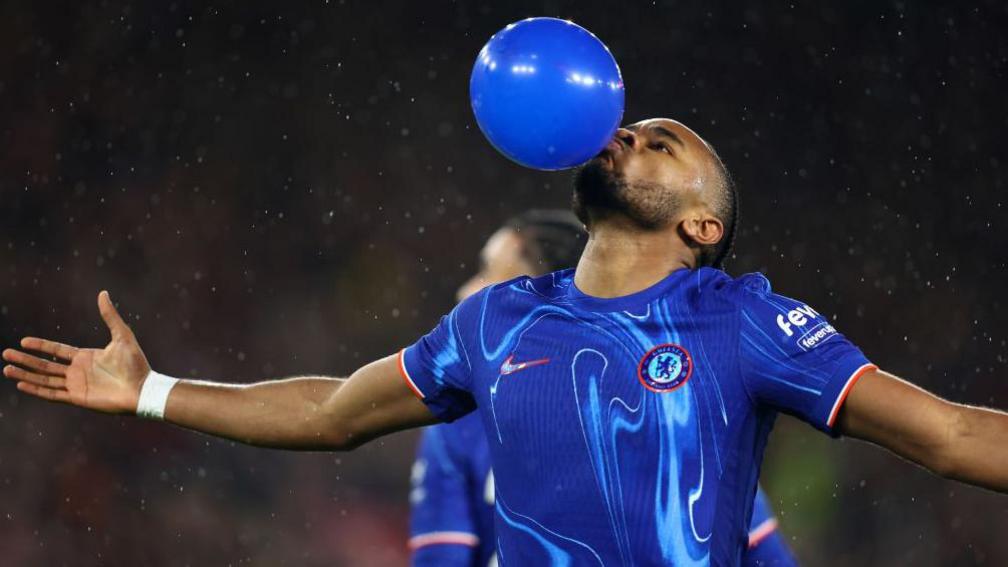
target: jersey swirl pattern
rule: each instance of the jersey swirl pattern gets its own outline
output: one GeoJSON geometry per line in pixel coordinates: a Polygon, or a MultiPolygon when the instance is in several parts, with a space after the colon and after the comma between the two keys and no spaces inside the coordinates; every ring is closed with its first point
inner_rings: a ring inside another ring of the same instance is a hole
{"type": "MultiPolygon", "coordinates": [[[[494,485],[488,445],[479,414],[474,412],[451,423],[443,423],[424,428],[411,477],[411,517],[409,546],[412,552],[411,563],[412,567],[492,567],[496,566],[494,527],[495,508],[494,485]]],[[[777,521],[767,496],[758,489],[748,532],[748,548],[743,554],[742,567],[795,567],[795,561],[777,528],[777,521]]]]}
{"type": "Polygon", "coordinates": [[[448,422],[477,408],[488,438],[496,485],[496,542],[501,565],[737,565],[749,539],[747,533],[763,449],[778,411],[788,412],[830,434],[845,393],[862,373],[872,367],[861,353],[809,306],[770,292],[769,282],[759,274],[733,279],[717,269],[677,270],[656,285],[630,296],[608,299],[586,296],[575,287],[571,269],[538,278],[520,278],[485,289],[457,306],[433,331],[400,353],[403,377],[434,413],[448,422]],[[647,388],[638,375],[643,360],[660,345],[675,345],[681,363],[689,353],[690,377],[669,390],[647,388]],[[501,371],[505,361],[545,361],[509,375],[501,371]],[[777,321],[783,315],[787,329],[777,321]]]}

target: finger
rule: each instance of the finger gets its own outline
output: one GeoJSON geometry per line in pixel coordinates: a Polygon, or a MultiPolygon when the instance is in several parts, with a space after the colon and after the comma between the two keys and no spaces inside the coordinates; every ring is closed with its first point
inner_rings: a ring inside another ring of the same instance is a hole
{"type": "Polygon", "coordinates": [[[14,366],[9,365],[4,367],[3,372],[4,376],[18,381],[31,383],[37,385],[57,389],[65,389],[66,383],[66,379],[62,377],[40,374],[33,372],[14,366]]]}
{"type": "Polygon", "coordinates": [[[17,389],[28,394],[54,402],[67,403],[71,402],[69,394],[66,390],[61,390],[39,386],[26,382],[17,382],[17,389]]]}
{"type": "Polygon", "coordinates": [[[119,338],[128,336],[131,332],[128,326],[121,317],[112,302],[109,293],[103,290],[99,293],[98,300],[98,305],[101,315],[111,332],[113,338],[119,338]]]}
{"type": "Polygon", "coordinates": [[[21,346],[26,349],[46,353],[68,361],[72,359],[77,353],[79,349],[75,347],[61,343],[35,337],[26,337],[21,340],[21,346]]]}
{"type": "Polygon", "coordinates": [[[42,373],[58,376],[65,376],[67,365],[47,360],[13,349],[6,349],[3,353],[3,359],[5,360],[42,373]]]}

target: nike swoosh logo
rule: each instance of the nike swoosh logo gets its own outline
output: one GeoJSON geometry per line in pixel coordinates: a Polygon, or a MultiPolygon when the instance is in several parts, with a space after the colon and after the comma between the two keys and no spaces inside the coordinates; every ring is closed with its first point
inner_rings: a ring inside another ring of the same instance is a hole
{"type": "Polygon", "coordinates": [[[539,359],[515,363],[513,361],[515,355],[511,355],[502,363],[500,370],[500,375],[508,375],[531,367],[545,364],[549,362],[548,358],[539,359]]]}

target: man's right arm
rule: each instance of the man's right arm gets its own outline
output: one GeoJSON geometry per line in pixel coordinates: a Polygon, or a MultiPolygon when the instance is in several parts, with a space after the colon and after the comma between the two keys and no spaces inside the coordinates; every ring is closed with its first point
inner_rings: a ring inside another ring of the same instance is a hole
{"type": "MultiPolygon", "coordinates": [[[[401,377],[396,356],[390,356],[362,367],[346,380],[322,377],[306,377],[239,385],[184,380],[175,384],[168,397],[164,415],[166,420],[186,428],[255,445],[293,449],[339,450],[351,449],[371,439],[396,431],[437,421],[421,400],[416,397],[401,377]]],[[[2,357],[13,365],[4,367],[4,375],[18,382],[18,390],[44,399],[111,413],[132,413],[136,411],[141,389],[150,372],[150,367],[133,333],[121,318],[106,293],[102,291],[98,300],[99,310],[111,333],[111,342],[103,349],[84,349],[36,338],[24,338],[21,343],[22,350],[6,349],[2,357]],[[50,359],[38,358],[25,350],[49,355],[50,359]]]]}
{"type": "Polygon", "coordinates": [[[437,422],[422,402],[408,388],[399,374],[397,356],[389,356],[362,367],[346,379],[322,377],[300,377],[238,386],[200,381],[180,381],[171,391],[165,413],[166,421],[191,429],[253,445],[288,449],[311,450],[349,450],[377,437],[400,430],[437,422]]]}

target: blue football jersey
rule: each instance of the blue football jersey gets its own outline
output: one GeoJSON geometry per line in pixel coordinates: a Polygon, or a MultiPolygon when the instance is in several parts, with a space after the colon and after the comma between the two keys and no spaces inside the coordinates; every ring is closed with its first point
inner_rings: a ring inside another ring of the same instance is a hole
{"type": "Polygon", "coordinates": [[[411,474],[411,514],[409,546],[414,567],[489,567],[494,556],[494,481],[486,437],[478,413],[472,413],[452,423],[438,424],[424,429],[411,474]]]}
{"type": "Polygon", "coordinates": [[[774,514],[768,498],[762,489],[758,489],[754,504],[753,515],[750,522],[748,538],[748,548],[743,554],[742,567],[795,567],[797,563],[783,537],[777,530],[778,522],[774,514]]]}
{"type": "Polygon", "coordinates": [[[716,269],[678,270],[644,291],[614,299],[584,295],[573,283],[573,269],[533,279],[524,277],[489,287],[460,303],[434,330],[400,353],[400,368],[407,383],[440,419],[451,422],[477,408],[487,438],[496,487],[495,545],[501,565],[739,564],[746,546],[763,449],[778,411],[789,413],[832,435],[837,413],[852,383],[873,365],[820,314],[806,304],[772,293],[767,279],[757,273],[735,279],[716,269]]]}
{"type": "MultiPolygon", "coordinates": [[[[424,429],[412,470],[410,500],[411,504],[410,541],[412,567],[492,567],[496,560],[494,549],[494,482],[487,441],[479,414],[474,412],[452,423],[439,424],[424,429]]],[[[778,524],[768,499],[761,489],[757,492],[748,534],[748,547],[743,556],[742,567],[793,567],[796,563],[777,529],[778,524]]]]}

